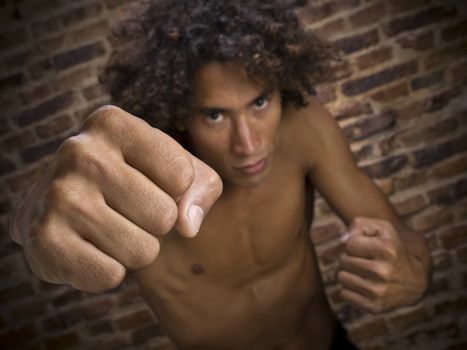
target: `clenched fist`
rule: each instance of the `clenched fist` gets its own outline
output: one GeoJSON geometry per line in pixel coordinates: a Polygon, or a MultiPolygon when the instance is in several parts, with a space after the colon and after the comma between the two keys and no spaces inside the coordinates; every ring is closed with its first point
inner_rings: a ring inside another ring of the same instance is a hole
{"type": "Polygon", "coordinates": [[[182,236],[193,237],[197,233],[204,217],[222,191],[222,182],[215,171],[185,150],[172,138],[141,120],[116,107],[106,106],[99,109],[88,118],[79,134],[66,140],[57,151],[50,174],[46,175],[24,196],[13,217],[10,231],[13,239],[23,246],[29,265],[37,277],[53,283],[67,283],[80,290],[98,293],[116,287],[123,280],[127,269],[136,269],[149,265],[157,257],[160,246],[157,238],[175,228],[182,236]]]}
{"type": "Polygon", "coordinates": [[[412,255],[410,250],[392,225],[384,220],[368,218],[355,218],[348,228],[348,235],[345,241],[344,251],[340,257],[337,279],[342,288],[341,293],[342,298],[351,305],[371,313],[377,313],[390,310],[398,306],[414,304],[421,298],[428,284],[426,267],[419,259],[412,255]]]}

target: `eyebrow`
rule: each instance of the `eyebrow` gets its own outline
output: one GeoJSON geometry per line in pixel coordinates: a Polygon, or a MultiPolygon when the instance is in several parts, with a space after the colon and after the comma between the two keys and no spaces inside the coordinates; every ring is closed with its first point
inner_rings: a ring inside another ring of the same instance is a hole
{"type": "MultiPolygon", "coordinates": [[[[204,106],[206,107],[198,107],[197,110],[203,114],[209,114],[214,112],[221,113],[231,112],[231,109],[219,107],[211,106],[213,107],[204,106]]],[[[266,87],[261,90],[261,91],[256,97],[246,104],[246,107],[252,106],[256,100],[260,99],[258,98],[263,98],[270,95],[272,93],[272,89],[270,87],[266,87]]]]}

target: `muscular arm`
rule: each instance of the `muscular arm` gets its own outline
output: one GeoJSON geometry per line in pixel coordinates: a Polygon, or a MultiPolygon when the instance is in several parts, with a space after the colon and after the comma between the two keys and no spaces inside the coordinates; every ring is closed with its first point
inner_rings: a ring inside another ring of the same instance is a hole
{"type": "Polygon", "coordinates": [[[348,143],[334,118],[323,108],[317,100],[311,98],[310,105],[301,112],[300,120],[307,125],[300,129],[308,135],[302,135],[305,143],[306,154],[304,160],[308,176],[330,206],[342,219],[349,227],[349,231],[358,231],[359,227],[368,226],[366,221],[357,218],[367,218],[371,219],[369,227],[380,223],[384,226],[381,231],[392,226],[394,232],[401,240],[408,253],[420,267],[419,271],[423,271],[428,278],[431,270],[431,259],[422,235],[407,227],[400,219],[392,206],[371,179],[357,167],[349,147],[348,143]]]}

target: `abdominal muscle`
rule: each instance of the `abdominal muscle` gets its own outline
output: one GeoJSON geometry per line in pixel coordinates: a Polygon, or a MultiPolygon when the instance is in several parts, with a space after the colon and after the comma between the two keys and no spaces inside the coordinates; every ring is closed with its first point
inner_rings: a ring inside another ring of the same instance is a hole
{"type": "Polygon", "coordinates": [[[174,343],[181,349],[225,350],[252,349],[284,350],[305,349],[328,349],[335,322],[324,292],[315,258],[306,235],[301,235],[294,247],[283,263],[248,280],[241,280],[230,277],[228,281],[211,279],[208,273],[189,274],[181,273],[173,260],[175,252],[171,253],[171,259],[159,259],[158,265],[138,272],[137,277],[146,300],[154,310],[166,332],[174,343]]]}

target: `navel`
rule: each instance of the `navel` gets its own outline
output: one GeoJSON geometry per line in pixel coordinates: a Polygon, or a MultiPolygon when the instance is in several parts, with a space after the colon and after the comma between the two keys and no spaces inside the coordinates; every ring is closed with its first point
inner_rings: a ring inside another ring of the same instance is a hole
{"type": "Polygon", "coordinates": [[[198,263],[193,263],[191,267],[191,272],[196,275],[203,274],[204,274],[205,270],[203,266],[204,265],[202,265],[198,263]]]}

